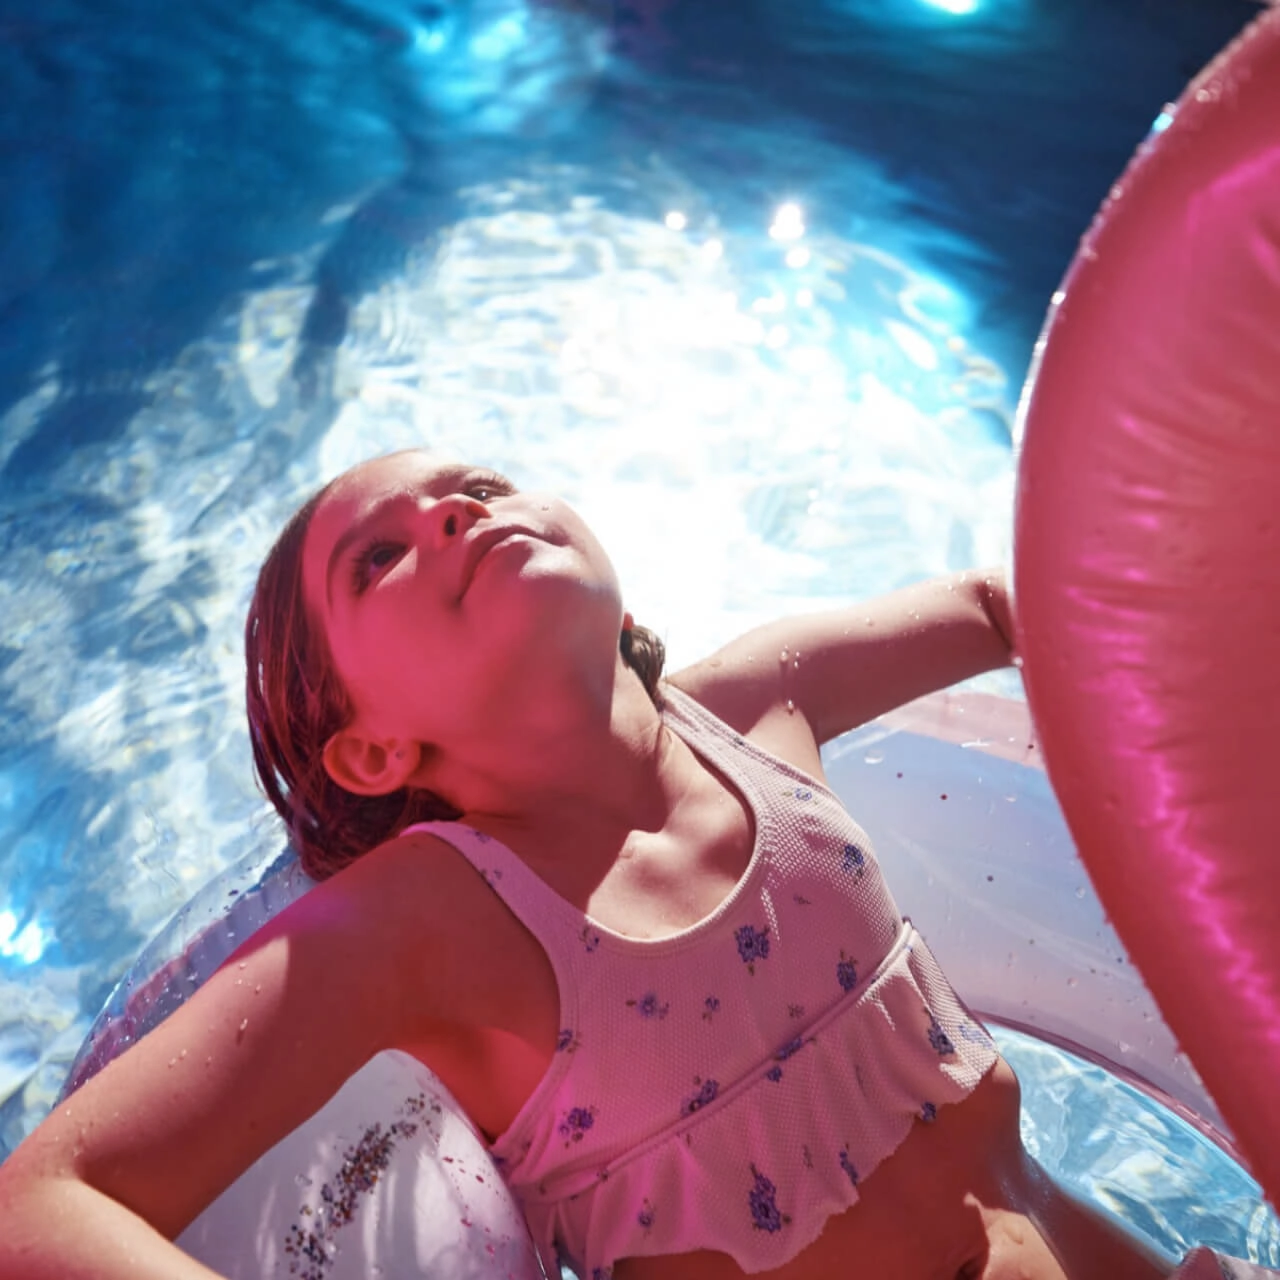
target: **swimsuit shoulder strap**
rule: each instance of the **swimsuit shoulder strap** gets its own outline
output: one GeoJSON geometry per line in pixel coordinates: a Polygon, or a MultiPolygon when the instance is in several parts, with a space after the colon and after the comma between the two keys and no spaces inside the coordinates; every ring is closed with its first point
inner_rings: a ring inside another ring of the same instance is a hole
{"type": "Polygon", "coordinates": [[[421,833],[433,835],[449,844],[467,860],[549,953],[555,938],[567,928],[576,935],[581,931],[585,916],[555,892],[539,877],[502,841],[465,823],[450,821],[435,821],[415,824],[401,834],[421,833]]]}

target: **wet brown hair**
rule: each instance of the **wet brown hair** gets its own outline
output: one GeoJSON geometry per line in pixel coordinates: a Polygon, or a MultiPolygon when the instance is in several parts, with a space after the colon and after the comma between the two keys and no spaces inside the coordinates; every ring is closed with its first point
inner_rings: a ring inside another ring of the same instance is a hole
{"type": "MultiPolygon", "coordinates": [[[[325,770],[322,751],[330,738],[350,722],[354,707],[333,665],[322,629],[315,625],[304,599],[301,559],[310,521],[327,488],[314,495],[290,518],[261,567],[246,621],[246,704],[255,768],[263,790],[283,820],[306,873],[323,880],[413,823],[459,818],[457,809],[429,790],[407,787],[384,796],[359,796],[337,785],[325,770]]],[[[636,626],[621,633],[620,653],[657,705],[665,652],[661,639],[647,628],[636,626]]]]}

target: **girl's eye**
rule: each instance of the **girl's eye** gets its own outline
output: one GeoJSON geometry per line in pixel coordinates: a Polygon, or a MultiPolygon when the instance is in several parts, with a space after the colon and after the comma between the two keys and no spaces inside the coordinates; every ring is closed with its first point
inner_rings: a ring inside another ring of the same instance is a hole
{"type": "Polygon", "coordinates": [[[395,560],[402,550],[399,543],[374,540],[361,549],[352,562],[351,582],[353,594],[360,595],[366,590],[375,576],[395,560]]]}
{"type": "Polygon", "coordinates": [[[468,482],[464,491],[469,495],[486,504],[497,497],[511,495],[514,491],[514,486],[504,477],[496,473],[487,473],[475,477],[468,482]]]}

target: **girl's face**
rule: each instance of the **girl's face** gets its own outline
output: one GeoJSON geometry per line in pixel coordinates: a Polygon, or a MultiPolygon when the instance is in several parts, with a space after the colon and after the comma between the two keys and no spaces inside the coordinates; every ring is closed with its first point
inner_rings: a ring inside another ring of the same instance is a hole
{"type": "Polygon", "coordinates": [[[556,498],[517,492],[509,480],[486,469],[409,451],[363,463],[327,488],[310,519],[303,550],[303,586],[307,607],[325,635],[332,660],[354,706],[353,726],[373,740],[446,746],[491,736],[519,706],[539,697],[539,673],[549,665],[587,673],[615,661],[622,613],[616,576],[601,546],[573,510],[556,498]]]}

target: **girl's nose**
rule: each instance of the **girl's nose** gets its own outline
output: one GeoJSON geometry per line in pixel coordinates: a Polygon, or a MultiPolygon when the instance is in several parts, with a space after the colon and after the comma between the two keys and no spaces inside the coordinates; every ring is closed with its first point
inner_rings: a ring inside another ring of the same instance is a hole
{"type": "Polygon", "coordinates": [[[453,494],[431,501],[426,507],[424,513],[435,547],[440,548],[468,530],[480,519],[488,515],[488,509],[482,501],[465,494],[453,494]]]}

